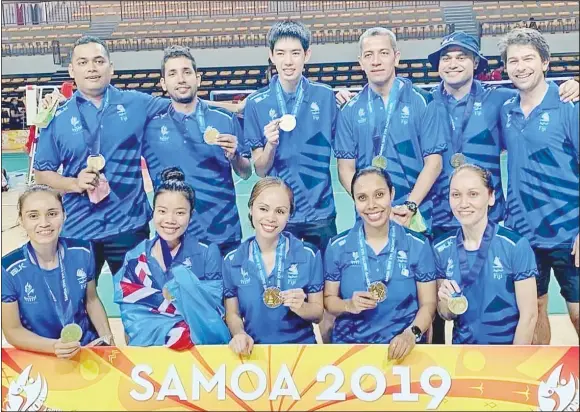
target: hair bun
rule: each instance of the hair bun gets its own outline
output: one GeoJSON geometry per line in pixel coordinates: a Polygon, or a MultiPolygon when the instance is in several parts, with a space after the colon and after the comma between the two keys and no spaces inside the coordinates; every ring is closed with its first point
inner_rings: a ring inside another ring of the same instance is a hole
{"type": "Polygon", "coordinates": [[[185,176],[181,168],[177,167],[168,167],[162,171],[160,175],[161,179],[160,178],[161,182],[169,181],[171,180],[183,182],[185,181],[185,176]]]}

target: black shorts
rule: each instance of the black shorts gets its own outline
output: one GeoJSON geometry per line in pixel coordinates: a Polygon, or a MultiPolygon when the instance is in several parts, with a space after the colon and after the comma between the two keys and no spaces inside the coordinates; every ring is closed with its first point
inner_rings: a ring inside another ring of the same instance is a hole
{"type": "Polygon", "coordinates": [[[580,272],[579,268],[575,267],[574,255],[571,255],[572,248],[544,249],[534,248],[537,266],[539,274],[537,282],[538,297],[546,295],[548,291],[551,273],[552,268],[556,278],[560,287],[561,294],[566,302],[575,303],[579,302],[580,287],[579,278],[580,272]]]}

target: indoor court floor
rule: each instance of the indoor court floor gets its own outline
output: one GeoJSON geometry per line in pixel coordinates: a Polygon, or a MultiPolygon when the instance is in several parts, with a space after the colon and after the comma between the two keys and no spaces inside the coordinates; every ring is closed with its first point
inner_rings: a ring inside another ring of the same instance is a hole
{"type": "MultiPolygon", "coordinates": [[[[2,153],[2,167],[8,171],[10,178],[11,190],[2,194],[2,256],[8,253],[26,242],[26,236],[22,229],[18,226],[16,206],[18,197],[25,187],[25,177],[27,170],[27,155],[22,153],[2,153]]],[[[552,326],[552,345],[578,345],[578,338],[567,315],[565,303],[559,292],[559,287],[552,277],[549,293],[549,304],[550,322],[552,326]]],[[[116,343],[120,346],[124,345],[122,324],[119,317],[119,308],[113,301],[113,291],[112,278],[106,264],[99,280],[98,292],[108,314],[113,331],[116,337],[116,343]]],[[[337,214],[337,228],[339,233],[353,226],[355,219],[353,201],[339,183],[336,166],[336,162],[334,158],[331,167],[332,178],[337,214]]],[[[251,190],[258,178],[255,174],[245,182],[236,176],[234,180],[237,194],[237,204],[242,225],[244,239],[253,233],[248,218],[248,208],[247,204],[251,190]]],[[[151,200],[152,196],[149,178],[146,174],[146,189],[151,200]]],[[[451,323],[447,329],[447,340],[450,341],[451,323]]],[[[2,345],[8,345],[2,337],[2,345]]],[[[501,164],[505,168],[505,158],[501,164]]]]}

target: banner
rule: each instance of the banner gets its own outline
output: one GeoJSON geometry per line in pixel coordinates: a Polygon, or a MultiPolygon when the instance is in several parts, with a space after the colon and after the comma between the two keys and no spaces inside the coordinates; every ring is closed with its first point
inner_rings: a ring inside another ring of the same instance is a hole
{"type": "Polygon", "coordinates": [[[2,348],[2,410],[105,410],[278,411],[293,411],[478,410],[537,410],[550,411],[579,410],[579,348],[550,346],[442,346],[419,345],[403,362],[395,363],[387,360],[387,345],[256,345],[250,357],[240,357],[233,354],[227,346],[196,347],[189,351],[176,352],[163,348],[126,348],[105,347],[84,349],[72,360],[59,360],[52,356],[2,348]]]}
{"type": "Polygon", "coordinates": [[[1,132],[2,136],[2,150],[11,151],[18,151],[25,152],[25,145],[28,139],[29,132],[27,128],[26,130],[7,130],[1,132]]]}

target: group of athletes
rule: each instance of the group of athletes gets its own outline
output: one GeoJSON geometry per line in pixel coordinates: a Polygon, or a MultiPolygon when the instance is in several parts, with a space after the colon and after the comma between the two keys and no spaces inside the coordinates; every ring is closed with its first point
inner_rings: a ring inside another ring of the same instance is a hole
{"type": "Polygon", "coordinates": [[[534,29],[514,29],[499,42],[499,52],[515,89],[487,86],[473,78],[489,66],[475,38],[463,32],[450,33],[428,59],[443,81],[428,93],[395,73],[400,57],[394,33],[382,27],[368,29],[359,40],[359,62],[369,81],[358,94],[333,90],[302,75],[311,54],[309,30],[300,22],[286,21],[274,24],[268,34],[269,56],[278,71],[267,86],[251,94],[235,111],[243,111],[243,128],[236,114],[196,96],[201,79],[191,50],[176,45],[164,50],[160,82],[170,100],[111,86],[113,66],[105,43],[96,37],[81,37],[74,46],[69,71],[78,88],[74,96],[59,105],[53,119],[40,136],[34,162],[36,185],[29,187],[18,200],[19,220],[31,241],[2,259],[2,331],[12,346],[71,358],[84,345],[115,345],[107,317],[96,291],[96,282],[106,260],[111,271],[127,344],[137,346],[165,346],[180,350],[203,344],[229,344],[234,353],[249,354],[254,344],[316,343],[313,325],[318,322],[324,343],[388,343],[390,359],[403,359],[417,343],[445,343],[444,320],[454,320],[453,344],[550,344],[547,307],[550,273],[553,269],[577,333],[579,313],[579,135],[578,82],[568,81],[559,87],[546,79],[551,54],[544,36],[534,29]],[[357,218],[352,228],[338,235],[330,167],[332,151],[337,159],[339,180],[354,201],[357,218]],[[256,234],[243,241],[232,173],[247,180],[253,172],[261,178],[249,194],[249,219],[256,234]],[[154,187],[152,220],[156,235],[150,239],[151,208],[144,189],[140,157],[145,159],[154,187]],[[507,195],[501,187],[500,153],[508,151],[507,195]]]}

